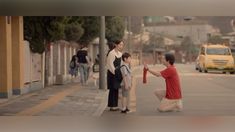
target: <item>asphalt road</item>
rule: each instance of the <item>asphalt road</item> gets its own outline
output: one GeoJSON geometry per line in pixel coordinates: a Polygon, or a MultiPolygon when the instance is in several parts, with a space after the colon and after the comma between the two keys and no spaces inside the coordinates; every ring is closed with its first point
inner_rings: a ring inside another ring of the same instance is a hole
{"type": "MultiPolygon", "coordinates": [[[[178,64],[176,66],[179,72],[180,76],[181,84],[183,95],[183,100],[184,110],[181,112],[173,112],[161,113],[156,110],[159,103],[157,99],[153,94],[154,89],[165,89],[165,83],[164,79],[152,76],[148,76],[148,83],[143,85],[142,80],[142,67],[137,68],[133,71],[136,81],[136,88],[135,86],[136,92],[136,96],[131,98],[136,99],[135,103],[136,103],[134,110],[136,111],[129,115],[134,116],[195,116],[193,115],[200,116],[235,116],[235,75],[225,74],[220,73],[220,72],[200,73],[196,71],[194,65],[190,64],[178,64]]],[[[103,113],[103,116],[119,115],[119,112],[109,112],[108,110],[103,113]]],[[[151,66],[151,67],[157,70],[165,69],[162,65],[151,66]]]]}

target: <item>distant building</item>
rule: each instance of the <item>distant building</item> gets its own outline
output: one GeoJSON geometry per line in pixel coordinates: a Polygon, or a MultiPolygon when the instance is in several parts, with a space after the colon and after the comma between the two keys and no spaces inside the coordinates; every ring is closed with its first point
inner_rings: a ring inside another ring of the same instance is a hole
{"type": "Polygon", "coordinates": [[[148,16],[144,17],[144,24],[155,23],[164,22],[168,22],[166,18],[163,16],[148,16]]]}
{"type": "Polygon", "coordinates": [[[154,34],[167,35],[174,36],[179,38],[183,38],[187,36],[189,36],[195,44],[200,44],[206,42],[208,39],[208,37],[219,32],[219,30],[210,25],[209,25],[205,22],[175,22],[171,23],[149,23],[145,25],[145,29],[146,31],[154,34]]]}

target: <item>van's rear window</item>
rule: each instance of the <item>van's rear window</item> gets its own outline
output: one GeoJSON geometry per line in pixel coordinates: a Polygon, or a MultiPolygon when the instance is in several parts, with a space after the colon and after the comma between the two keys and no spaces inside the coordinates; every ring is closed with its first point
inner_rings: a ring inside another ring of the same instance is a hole
{"type": "Polygon", "coordinates": [[[229,49],[230,48],[207,48],[206,53],[209,55],[231,55],[229,49]]]}

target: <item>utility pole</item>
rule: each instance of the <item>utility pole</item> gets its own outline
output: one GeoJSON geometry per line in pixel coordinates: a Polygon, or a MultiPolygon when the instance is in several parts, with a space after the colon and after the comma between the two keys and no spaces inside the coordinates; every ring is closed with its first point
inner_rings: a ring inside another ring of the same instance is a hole
{"type": "Polygon", "coordinates": [[[128,16],[128,51],[130,54],[131,50],[131,16],[128,16]]]}
{"type": "Polygon", "coordinates": [[[106,81],[106,78],[105,73],[106,75],[105,62],[105,53],[104,49],[105,45],[105,16],[101,16],[100,19],[100,32],[99,47],[99,56],[100,54],[99,63],[99,89],[106,89],[106,84],[105,86],[106,82],[105,84],[106,81]]]}
{"type": "Polygon", "coordinates": [[[141,47],[140,52],[139,56],[140,54],[140,56],[139,60],[140,58],[139,63],[140,66],[143,62],[143,40],[142,40],[144,32],[144,26],[143,19],[142,17],[141,24],[141,30],[140,43],[141,47]]]}
{"type": "MultiPolygon", "coordinates": [[[[189,61],[191,64],[192,60],[192,43],[191,43],[190,43],[188,51],[189,55],[189,61]]],[[[190,24],[190,36],[189,34],[191,41],[192,42],[193,42],[193,29],[192,31],[193,26],[192,23],[188,23],[190,24]]],[[[193,19],[193,17],[188,17],[184,18],[184,21],[192,21],[193,19]]]]}

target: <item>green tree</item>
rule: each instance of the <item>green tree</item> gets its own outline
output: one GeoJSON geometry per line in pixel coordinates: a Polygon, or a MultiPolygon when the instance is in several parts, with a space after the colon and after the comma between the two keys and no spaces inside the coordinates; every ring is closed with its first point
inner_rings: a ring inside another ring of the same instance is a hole
{"type": "MultiPolygon", "coordinates": [[[[82,16],[52,17],[48,16],[46,17],[24,17],[24,32],[25,40],[28,40],[30,43],[31,51],[39,53],[43,53],[45,50],[46,46],[45,44],[61,39],[65,39],[69,41],[76,41],[79,43],[88,44],[97,37],[99,37],[100,31],[100,17],[96,16],[82,16]]],[[[125,25],[124,18],[122,17],[115,16],[113,17],[106,17],[106,37],[108,41],[112,41],[118,39],[122,39],[124,34],[124,29],[125,25]]]]}
{"type": "Polygon", "coordinates": [[[107,41],[111,42],[113,41],[122,39],[124,35],[125,25],[125,21],[123,17],[118,16],[115,16],[111,17],[106,17],[106,37],[107,41]]]}
{"type": "Polygon", "coordinates": [[[164,38],[161,36],[155,34],[151,34],[150,39],[149,43],[150,41],[150,46],[151,44],[153,49],[153,47],[156,48],[165,48],[164,38]]]}
{"type": "Polygon", "coordinates": [[[164,38],[160,36],[161,37],[157,37],[156,40],[157,48],[165,48],[165,45],[164,38]]]}
{"type": "Polygon", "coordinates": [[[24,36],[26,41],[27,39],[30,43],[30,47],[32,51],[33,52],[38,53],[42,53],[45,51],[46,45],[47,43],[64,38],[64,26],[67,21],[67,18],[65,17],[49,17],[51,16],[43,17],[32,17],[26,16],[28,17],[24,17],[24,36]]]}
{"type": "Polygon", "coordinates": [[[81,43],[88,45],[86,44],[88,44],[97,37],[99,36],[100,30],[100,18],[97,16],[84,16],[86,17],[81,17],[78,19],[81,24],[83,29],[84,29],[84,33],[83,34],[78,42],[81,43]]]}
{"type": "MultiPolygon", "coordinates": [[[[141,16],[131,16],[131,32],[134,34],[140,34],[142,29],[142,25],[143,17],[141,16]]],[[[126,21],[128,21],[128,17],[125,17],[126,21]]]]}
{"type": "Polygon", "coordinates": [[[188,36],[184,38],[181,44],[181,49],[185,54],[186,52],[186,59],[187,61],[192,62],[193,56],[197,55],[197,48],[190,37],[188,36]]]}
{"type": "Polygon", "coordinates": [[[217,44],[221,44],[227,42],[223,39],[221,38],[223,37],[216,35],[218,36],[212,36],[208,39],[208,43],[217,44]]]}
{"type": "Polygon", "coordinates": [[[191,38],[188,36],[186,36],[181,43],[181,50],[188,54],[189,53],[195,53],[196,51],[196,47],[193,42],[191,38]]]}
{"type": "Polygon", "coordinates": [[[75,42],[78,41],[83,34],[84,33],[84,29],[82,28],[81,24],[77,23],[72,23],[65,26],[65,37],[67,41],[71,41],[75,42]]]}
{"type": "MultiPolygon", "coordinates": [[[[76,23],[80,24],[83,30],[83,33],[81,37],[78,41],[79,43],[88,44],[97,37],[99,37],[100,31],[100,17],[96,16],[78,16],[76,17],[70,17],[68,21],[68,23],[76,23]]],[[[107,16],[106,19],[106,39],[109,41],[113,41],[118,39],[122,39],[124,35],[125,25],[125,21],[123,17],[117,16],[107,16]]]]}

